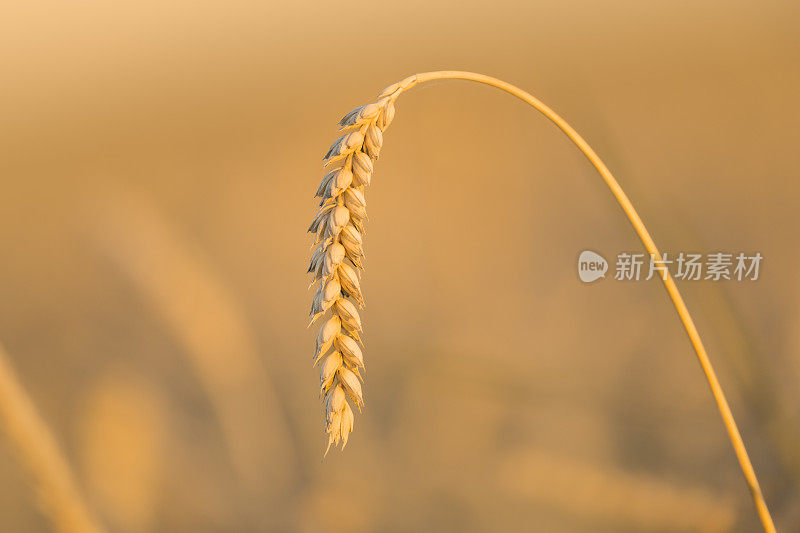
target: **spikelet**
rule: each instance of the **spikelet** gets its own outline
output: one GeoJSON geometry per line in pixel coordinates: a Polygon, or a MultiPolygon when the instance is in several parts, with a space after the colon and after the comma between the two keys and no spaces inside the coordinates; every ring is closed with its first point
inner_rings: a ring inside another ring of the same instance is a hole
{"type": "Polygon", "coordinates": [[[366,153],[359,151],[353,155],[352,166],[353,183],[357,187],[361,187],[370,185],[373,168],[372,160],[366,153]]]}
{"type": "Polygon", "coordinates": [[[355,306],[349,299],[341,298],[334,303],[334,311],[340,318],[342,325],[349,330],[358,332],[362,330],[361,319],[355,306]]]}
{"type": "Polygon", "coordinates": [[[315,196],[321,198],[319,210],[308,231],[316,236],[308,270],[313,276],[312,285],[318,283],[311,308],[312,323],[330,310],[330,318],[322,325],[317,338],[313,364],[320,366],[320,393],[323,398],[325,431],[327,435],[327,450],[340,443],[344,449],[353,428],[354,416],[350,402],[361,411],[364,405],[360,370],[364,367],[361,339],[362,323],[355,304],[363,308],[364,302],[360,282],[364,254],[363,249],[364,226],[367,216],[364,188],[370,185],[374,166],[383,144],[383,133],[393,119],[395,112],[394,101],[404,87],[398,86],[393,90],[384,90],[377,102],[355,108],[339,121],[342,133],[323,157],[324,164],[332,168],[323,177],[315,196]]]}

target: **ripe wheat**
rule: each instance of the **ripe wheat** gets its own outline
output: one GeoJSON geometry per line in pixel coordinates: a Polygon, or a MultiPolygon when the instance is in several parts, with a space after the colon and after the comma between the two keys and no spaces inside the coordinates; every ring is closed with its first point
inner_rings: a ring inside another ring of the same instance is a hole
{"type": "Polygon", "coordinates": [[[378,158],[383,142],[383,133],[394,118],[394,101],[400,92],[400,87],[390,88],[379,95],[377,102],[355,108],[339,121],[342,135],[335,141],[322,159],[330,170],[323,176],[315,197],[321,197],[320,208],[308,231],[316,235],[308,272],[314,274],[312,284],[319,282],[311,307],[312,323],[331,309],[331,317],[319,328],[313,364],[320,366],[320,394],[324,400],[324,423],[328,440],[326,452],[340,441],[343,449],[353,428],[354,414],[348,399],[360,412],[364,405],[360,371],[364,369],[361,338],[362,324],[356,305],[365,307],[360,285],[364,257],[363,246],[364,225],[367,217],[364,189],[371,183],[374,161],[378,158]]]}
{"type": "MultiPolygon", "coordinates": [[[[660,263],[662,257],[649,232],[627,196],[611,172],[584,139],[560,116],[534,96],[504,81],[486,75],[460,71],[437,71],[413,75],[389,87],[379,94],[378,102],[357,108],[346,115],[340,123],[345,133],[337,139],[324,157],[326,164],[336,167],[326,174],[316,193],[322,197],[321,208],[308,230],[317,236],[309,270],[319,284],[311,308],[312,322],[332,307],[332,317],[320,328],[314,362],[321,365],[321,393],[325,399],[325,423],[329,447],[341,441],[344,447],[353,427],[353,412],[346,399],[350,399],[360,410],[363,405],[359,368],[363,370],[363,358],[359,347],[361,323],[351,299],[364,306],[358,281],[363,254],[361,245],[366,214],[363,188],[369,184],[373,163],[382,147],[382,134],[393,118],[395,100],[405,91],[418,84],[434,80],[459,79],[485,84],[507,92],[530,105],[555,124],[577,146],[599,173],[620,205],[648,252],[660,263]]],[[[662,281],[690,339],[714,399],[745,478],[764,530],[773,533],[775,529],[754,470],[725,396],[693,320],[671,275],[667,272],[662,281]]]]}

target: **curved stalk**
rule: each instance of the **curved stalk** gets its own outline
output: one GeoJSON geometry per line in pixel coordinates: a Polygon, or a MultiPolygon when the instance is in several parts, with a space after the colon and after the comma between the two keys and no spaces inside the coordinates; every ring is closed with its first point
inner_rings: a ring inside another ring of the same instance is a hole
{"type": "MultiPolygon", "coordinates": [[[[434,80],[451,79],[467,80],[491,86],[502,90],[522,100],[537,110],[562,130],[586,157],[599,173],[613,194],[647,250],[657,261],[661,262],[662,257],[649,232],[628,197],[612,174],[600,158],[582,137],[562,118],[550,108],[532,95],[513,85],[496,78],[476,73],[460,71],[437,71],[413,75],[397,83],[402,93],[418,84],[434,80]]],[[[751,462],[729,406],[695,324],[671,275],[667,271],[663,283],[688,335],[717,406],[721,417],[747,483],[758,514],[765,531],[769,533],[775,533],[775,528],[751,462]]]]}
{"type": "Polygon", "coordinates": [[[18,380],[5,352],[0,344],[0,424],[11,442],[17,449],[20,459],[30,472],[38,496],[55,530],[61,533],[101,533],[103,529],[92,513],[77,485],[74,474],[50,430],[41,418],[29,396],[18,380]]]}

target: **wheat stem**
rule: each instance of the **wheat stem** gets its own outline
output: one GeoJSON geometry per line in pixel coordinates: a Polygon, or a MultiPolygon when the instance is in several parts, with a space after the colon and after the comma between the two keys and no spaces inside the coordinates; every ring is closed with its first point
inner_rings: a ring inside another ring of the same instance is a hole
{"type": "MultiPolygon", "coordinates": [[[[472,81],[488,85],[502,90],[528,103],[552,122],[567,135],[586,157],[600,174],[620,205],[647,250],[657,261],[661,262],[662,257],[650,234],[628,197],[610,171],[591,147],[569,124],[549,107],[529,93],[499,79],[480,74],[460,71],[437,71],[413,75],[396,84],[400,92],[407,90],[418,84],[434,80],[449,79],[458,79],[472,81]]],[[[716,403],[730,440],[749,488],[755,506],[765,531],[769,533],[775,532],[775,528],[752,465],[728,403],[693,320],[671,275],[667,272],[663,282],[688,335],[716,403]]]]}
{"type": "Polygon", "coordinates": [[[35,488],[46,512],[57,531],[65,533],[100,533],[103,529],[92,514],[76,484],[72,470],[49,429],[38,413],[36,408],[17,378],[4,350],[0,344],[0,422],[9,439],[15,446],[21,459],[32,475],[35,488]]]}
{"type": "Polygon", "coordinates": [[[97,209],[98,240],[102,249],[129,279],[180,346],[179,354],[186,359],[209,398],[234,468],[248,491],[259,494],[288,482],[295,456],[290,444],[290,438],[270,376],[261,359],[245,314],[229,287],[204,257],[147,199],[130,190],[109,188],[99,205],[114,207],[97,209]],[[257,427],[268,428],[261,431],[253,431],[257,427]],[[265,471],[272,475],[268,480],[264,475],[265,471]]]}
{"type": "MultiPolygon", "coordinates": [[[[320,209],[308,230],[316,235],[315,246],[308,271],[314,275],[313,284],[320,281],[311,308],[312,322],[331,310],[331,317],[319,330],[314,363],[320,365],[320,391],[325,403],[325,426],[329,446],[341,442],[344,446],[353,427],[353,413],[347,398],[360,409],[363,404],[359,370],[364,366],[363,356],[359,347],[361,326],[360,318],[350,299],[364,306],[359,282],[363,253],[361,244],[366,216],[364,190],[370,183],[374,162],[377,158],[383,141],[383,134],[395,115],[394,103],[402,93],[418,84],[434,80],[459,79],[481,83],[503,90],[531,105],[564,132],[590,161],[609,187],[649,253],[660,263],[662,257],[647,229],[626,194],[603,162],[589,145],[566,121],[534,96],[502,80],[481,74],[461,71],[437,71],[413,75],[388,87],[378,95],[377,102],[354,109],[340,121],[344,134],[335,141],[323,159],[335,168],[326,174],[316,194],[322,197],[320,209]]],[[[722,418],[765,531],[772,533],[775,529],[750,460],[731,411],[694,323],[671,275],[666,271],[663,282],[691,341],[722,418]]]]}

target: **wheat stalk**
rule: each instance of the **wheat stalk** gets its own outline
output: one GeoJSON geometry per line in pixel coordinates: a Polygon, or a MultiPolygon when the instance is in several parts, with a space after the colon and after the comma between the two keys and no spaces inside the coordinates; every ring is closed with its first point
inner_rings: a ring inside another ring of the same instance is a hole
{"type": "Polygon", "coordinates": [[[0,344],[0,424],[31,474],[37,494],[55,530],[65,533],[99,533],[104,530],[91,511],[78,487],[71,467],[58,445],[56,440],[18,379],[4,350],[0,344]]]}
{"type": "Polygon", "coordinates": [[[273,489],[274,485],[287,482],[295,458],[289,436],[269,374],[258,354],[258,350],[245,314],[223,278],[216,273],[200,249],[195,247],[145,198],[131,190],[110,185],[98,203],[96,228],[103,228],[97,236],[101,249],[121,270],[139,291],[142,297],[181,346],[180,355],[185,357],[207,394],[220,426],[234,468],[247,489],[255,493],[273,489]],[[269,428],[269,432],[255,431],[257,421],[269,428]],[[272,475],[269,480],[263,475],[266,471],[272,475]]]}
{"type": "MultiPolygon", "coordinates": [[[[360,289],[352,268],[344,263],[344,256],[336,245],[340,242],[345,246],[346,256],[360,269],[361,250],[360,245],[363,228],[363,186],[369,184],[369,179],[356,181],[356,174],[364,176],[355,161],[377,158],[383,131],[393,117],[395,100],[405,91],[419,84],[433,80],[458,79],[485,84],[502,90],[526,102],[555,124],[577,146],[599,173],[615,197],[649,253],[661,263],[662,257],[649,232],[622,188],[604,163],[583,138],[560,116],[533,95],[497,78],[475,73],[459,71],[435,71],[410,76],[379,93],[377,103],[355,109],[342,119],[341,126],[354,129],[338,139],[325,156],[326,164],[342,161],[340,166],[326,175],[318,191],[323,198],[320,211],[309,230],[316,233],[318,246],[312,257],[310,271],[320,283],[312,305],[312,321],[334,306],[333,316],[322,328],[318,338],[315,362],[322,362],[322,392],[325,396],[326,429],[330,445],[341,440],[345,443],[352,428],[352,411],[344,398],[348,396],[360,407],[363,403],[360,386],[351,388],[349,384],[358,385],[358,367],[364,367],[357,344],[360,321],[347,297],[352,295],[361,303],[360,289]],[[341,237],[345,228],[351,228],[348,233],[358,233],[358,246],[352,255],[341,237]],[[325,356],[332,343],[336,348],[333,353],[325,356]]],[[[671,275],[667,272],[662,280],[690,339],[721,416],[764,529],[769,533],[774,532],[775,528],[746,449],[722,389],[693,320],[671,275]]]]}

